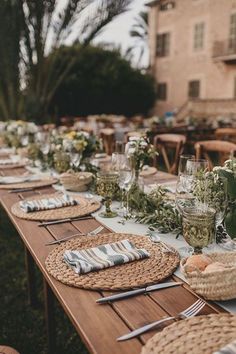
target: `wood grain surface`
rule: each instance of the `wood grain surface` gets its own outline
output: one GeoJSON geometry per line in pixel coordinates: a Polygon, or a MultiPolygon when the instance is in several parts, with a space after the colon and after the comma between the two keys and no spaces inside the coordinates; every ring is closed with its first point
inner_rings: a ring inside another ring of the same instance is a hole
{"type": "MultiPolygon", "coordinates": [[[[109,292],[102,292],[83,290],[67,286],[57,281],[48,274],[45,268],[45,260],[48,254],[55,246],[45,246],[45,243],[57,239],[79,232],[88,232],[99,226],[99,222],[94,219],[77,221],[44,227],[38,227],[38,222],[20,219],[12,215],[10,211],[12,205],[16,202],[32,195],[53,191],[52,188],[43,188],[32,191],[10,194],[6,191],[0,191],[0,197],[1,203],[18,232],[24,244],[27,248],[44,277],[46,281],[61,304],[82,339],[90,352],[95,354],[133,354],[140,353],[142,345],[157,332],[157,330],[151,331],[137,338],[124,342],[117,342],[116,338],[138,327],[159,319],[164,316],[175,315],[189,306],[197,299],[197,296],[189,289],[187,285],[156,291],[146,295],[142,295],[119,301],[112,304],[106,304],[102,305],[96,304],[96,299],[109,294],[109,292]]],[[[156,175],[146,180],[146,183],[173,181],[176,177],[159,171],[156,175]]],[[[212,304],[208,304],[200,313],[201,314],[224,312],[224,310],[212,304]]],[[[3,170],[1,175],[10,175],[23,173],[23,169],[11,170],[3,170]]],[[[105,228],[101,233],[111,231],[105,228]]],[[[171,277],[173,280],[177,277],[171,277]]]]}

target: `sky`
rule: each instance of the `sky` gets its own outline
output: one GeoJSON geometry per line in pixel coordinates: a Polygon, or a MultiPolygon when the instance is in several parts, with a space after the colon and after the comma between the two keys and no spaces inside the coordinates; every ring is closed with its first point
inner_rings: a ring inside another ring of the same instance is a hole
{"type": "MultiPolygon", "coordinates": [[[[112,43],[120,45],[124,52],[132,43],[132,39],[129,34],[130,28],[131,30],[132,25],[135,21],[135,17],[138,13],[146,8],[147,9],[144,5],[148,0],[134,0],[130,6],[130,10],[116,18],[109,24],[105,28],[101,34],[96,37],[95,43],[103,42],[112,43]]],[[[142,64],[146,65],[148,62],[148,54],[147,52],[144,58],[142,64]]]]}
{"type": "MultiPolygon", "coordinates": [[[[134,40],[130,37],[129,32],[132,26],[135,22],[135,18],[139,13],[139,12],[148,8],[143,4],[147,3],[147,0],[132,0],[131,5],[130,3],[129,9],[126,13],[122,14],[116,18],[109,24],[103,28],[102,32],[97,36],[93,42],[94,44],[103,43],[113,44],[116,46],[120,46],[123,54],[127,48],[132,45],[134,40]]],[[[148,58],[148,51],[144,56],[139,66],[147,66],[149,61],[148,58]]],[[[68,0],[58,0],[59,9],[64,7],[68,0]]],[[[134,55],[133,63],[136,67],[138,55],[137,51],[134,55]]],[[[73,32],[68,41],[70,44],[70,38],[74,39],[73,38],[73,32]]]]}

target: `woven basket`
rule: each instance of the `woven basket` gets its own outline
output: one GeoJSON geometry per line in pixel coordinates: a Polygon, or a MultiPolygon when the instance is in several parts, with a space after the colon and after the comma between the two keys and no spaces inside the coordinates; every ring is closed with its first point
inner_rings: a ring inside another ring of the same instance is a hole
{"type": "Polygon", "coordinates": [[[228,300],[236,298],[236,252],[231,252],[229,253],[217,253],[209,254],[208,257],[212,259],[213,262],[219,262],[225,264],[228,268],[207,273],[201,271],[196,268],[193,272],[189,270],[186,264],[187,259],[183,259],[180,265],[182,273],[183,273],[192,289],[201,296],[208,300],[228,300]]]}
{"type": "Polygon", "coordinates": [[[92,182],[93,174],[88,172],[78,172],[76,173],[72,171],[68,171],[60,176],[60,181],[66,190],[81,192],[85,191],[88,189],[88,185],[92,182]]]}

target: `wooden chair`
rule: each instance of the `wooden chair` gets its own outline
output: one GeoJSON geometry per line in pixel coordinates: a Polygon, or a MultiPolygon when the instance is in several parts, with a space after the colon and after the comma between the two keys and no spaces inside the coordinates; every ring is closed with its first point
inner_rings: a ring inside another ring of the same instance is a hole
{"type": "Polygon", "coordinates": [[[129,131],[131,132],[127,132],[125,135],[125,143],[127,143],[128,142],[130,137],[135,137],[139,138],[145,135],[145,133],[144,132],[136,131],[129,131]]]}
{"type": "Polygon", "coordinates": [[[231,142],[236,143],[236,128],[217,128],[215,132],[215,136],[217,140],[222,140],[231,142]]]}
{"type": "Polygon", "coordinates": [[[207,140],[205,141],[200,141],[195,144],[196,156],[197,159],[204,158],[208,160],[210,168],[211,169],[213,168],[214,164],[211,157],[210,158],[209,153],[217,153],[219,158],[219,163],[222,165],[226,159],[230,158],[232,155],[233,157],[236,150],[236,144],[230,142],[218,140],[207,140]]]}
{"type": "Polygon", "coordinates": [[[100,130],[100,138],[102,139],[104,147],[105,152],[109,155],[111,155],[115,148],[115,130],[110,128],[105,128],[100,130]]]}
{"type": "MultiPolygon", "coordinates": [[[[163,158],[168,173],[177,174],[179,161],[179,158],[183,151],[185,143],[186,143],[186,138],[184,135],[178,134],[159,134],[154,137],[154,146],[155,148],[163,158]],[[172,159],[170,159],[170,155],[172,155],[172,159]]],[[[156,166],[157,164],[157,157],[154,162],[156,166]]]]}
{"type": "Polygon", "coordinates": [[[18,352],[14,349],[10,347],[6,346],[0,346],[0,354],[19,354],[19,352],[18,352]]]}

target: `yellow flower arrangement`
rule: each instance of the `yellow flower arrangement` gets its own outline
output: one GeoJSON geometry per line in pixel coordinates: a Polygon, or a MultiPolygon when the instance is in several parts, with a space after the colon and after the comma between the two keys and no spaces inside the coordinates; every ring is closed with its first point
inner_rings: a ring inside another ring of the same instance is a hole
{"type": "Polygon", "coordinates": [[[66,137],[67,138],[72,140],[76,137],[77,133],[76,131],[71,131],[65,135],[66,137]]]}

